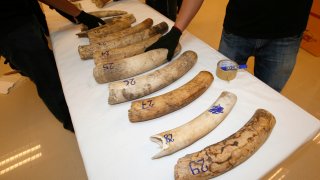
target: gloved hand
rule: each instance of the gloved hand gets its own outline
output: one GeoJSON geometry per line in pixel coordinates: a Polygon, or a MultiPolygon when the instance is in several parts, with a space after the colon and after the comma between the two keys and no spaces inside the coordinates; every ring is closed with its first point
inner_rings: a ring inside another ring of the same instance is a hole
{"type": "Polygon", "coordinates": [[[89,14],[83,11],[81,11],[81,13],[76,17],[75,18],[81,23],[82,23],[88,27],[88,29],[91,29],[99,26],[99,22],[101,24],[105,24],[105,22],[101,19],[95,16],[89,14]]]}
{"type": "Polygon", "coordinates": [[[169,32],[160,38],[157,42],[153,44],[145,50],[147,51],[160,48],[164,48],[168,49],[168,53],[167,58],[168,61],[172,61],[171,60],[174,54],[175,49],[177,46],[179,42],[180,37],[182,33],[177,27],[173,26],[169,32]]]}

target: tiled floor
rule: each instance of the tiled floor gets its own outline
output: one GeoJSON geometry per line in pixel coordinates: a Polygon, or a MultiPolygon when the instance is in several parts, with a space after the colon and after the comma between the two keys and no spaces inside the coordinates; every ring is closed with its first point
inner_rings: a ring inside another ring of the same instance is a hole
{"type": "MultiPolygon", "coordinates": [[[[63,129],[61,124],[53,117],[37,95],[34,84],[26,78],[22,77],[8,95],[4,95],[0,94],[0,140],[1,144],[0,153],[0,179],[30,179],[35,180],[50,179],[54,180],[57,179],[66,180],[75,179],[79,180],[87,178],[75,136],[75,135],[63,129]]],[[[282,94],[319,119],[320,119],[320,72],[317,67],[320,67],[320,58],[314,57],[301,49],[298,56],[298,61],[292,76],[283,91],[282,94]]],[[[320,179],[320,174],[318,170],[320,165],[320,135],[302,147],[287,160],[264,177],[264,179],[320,179]]],[[[219,43],[225,7],[227,0],[220,1],[205,1],[203,6],[200,11],[191,24],[188,29],[192,33],[215,48],[217,48],[219,43]]],[[[10,71],[9,67],[0,63],[0,75],[6,72],[10,71]]],[[[253,68],[251,59],[249,71],[253,68]]]]}
{"type": "MultiPolygon", "coordinates": [[[[28,179],[33,180],[52,179],[87,179],[82,160],[76,140],[75,135],[63,129],[62,124],[51,114],[37,94],[34,84],[28,78],[21,77],[8,95],[4,95],[0,94],[0,112],[1,116],[0,125],[0,140],[1,144],[0,153],[0,179],[28,179]]],[[[5,66],[1,64],[0,69],[1,74],[10,71],[9,67],[5,66]]]]}

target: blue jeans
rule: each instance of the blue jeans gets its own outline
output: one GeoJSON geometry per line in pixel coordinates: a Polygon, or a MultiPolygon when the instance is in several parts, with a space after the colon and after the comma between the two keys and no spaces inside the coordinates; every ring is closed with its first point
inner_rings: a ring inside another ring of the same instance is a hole
{"type": "Polygon", "coordinates": [[[296,58],[299,48],[301,40],[302,35],[301,34],[291,37],[272,39],[260,39],[246,38],[239,36],[223,31],[219,48],[219,52],[220,52],[227,57],[235,61],[239,64],[246,64],[249,57],[254,56],[255,57],[254,70],[254,75],[262,81],[277,91],[280,92],[286,83],[290,76],[293,70],[294,66],[296,62],[296,58]]]}

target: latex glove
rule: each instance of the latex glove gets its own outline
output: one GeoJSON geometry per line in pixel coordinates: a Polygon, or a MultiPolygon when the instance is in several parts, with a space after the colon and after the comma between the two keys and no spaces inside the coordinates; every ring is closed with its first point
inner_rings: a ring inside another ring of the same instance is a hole
{"type": "Polygon", "coordinates": [[[179,29],[174,26],[173,26],[169,32],[160,38],[157,42],[153,44],[145,50],[147,51],[160,48],[164,48],[168,49],[168,53],[167,58],[168,61],[172,61],[171,60],[174,54],[174,52],[179,42],[180,37],[182,33],[179,29]]]}
{"type": "Polygon", "coordinates": [[[89,14],[83,11],[81,11],[81,13],[76,17],[75,18],[81,23],[82,23],[88,27],[88,29],[91,29],[99,26],[99,24],[105,24],[105,22],[101,19],[95,16],[89,14]]]}

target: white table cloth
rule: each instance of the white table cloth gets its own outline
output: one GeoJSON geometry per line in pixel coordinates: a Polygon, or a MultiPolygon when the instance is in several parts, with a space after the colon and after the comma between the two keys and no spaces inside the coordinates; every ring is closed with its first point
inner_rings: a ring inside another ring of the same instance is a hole
{"type": "MultiPolygon", "coordinates": [[[[263,146],[249,159],[235,168],[220,176],[216,179],[257,179],[269,171],[286,158],[296,149],[316,134],[320,128],[320,122],[295,104],[257,79],[246,71],[239,72],[235,80],[228,82],[219,79],[215,74],[217,62],[225,57],[188,32],[184,32],[181,38],[182,52],[193,49],[198,55],[198,62],[186,75],[167,87],[148,96],[152,97],[173,90],[191,80],[199,71],[206,70],[211,72],[215,77],[214,82],[206,92],[186,107],[157,119],[139,123],[131,123],[128,118],[128,112],[131,102],[114,105],[109,105],[107,101],[108,97],[108,84],[97,84],[93,76],[94,60],[81,60],[77,51],[79,45],[88,44],[88,39],[78,38],[75,34],[80,31],[80,27],[72,24],[53,11],[47,9],[46,13],[54,52],[63,88],[74,126],[76,136],[84,163],[88,178],[93,180],[138,179],[174,179],[174,166],[178,159],[190,153],[198,151],[227,137],[235,132],[247,122],[258,108],[263,108],[271,112],[276,118],[277,122],[270,136],[263,146]],[[238,100],[232,111],[222,123],[210,133],[190,146],[171,155],[152,161],[151,157],[161,150],[159,146],[149,140],[150,136],[179,126],[189,121],[204,111],[215,101],[222,91],[229,91],[237,95],[238,100]]],[[[139,1],[133,0],[120,0],[122,1],[107,4],[103,9],[124,10],[135,15],[138,23],[147,18],[152,18],[155,24],[165,20],[172,27],[172,22],[160,14],[139,1]]],[[[99,10],[88,0],[80,1],[84,10],[88,12],[99,10]]]]}

